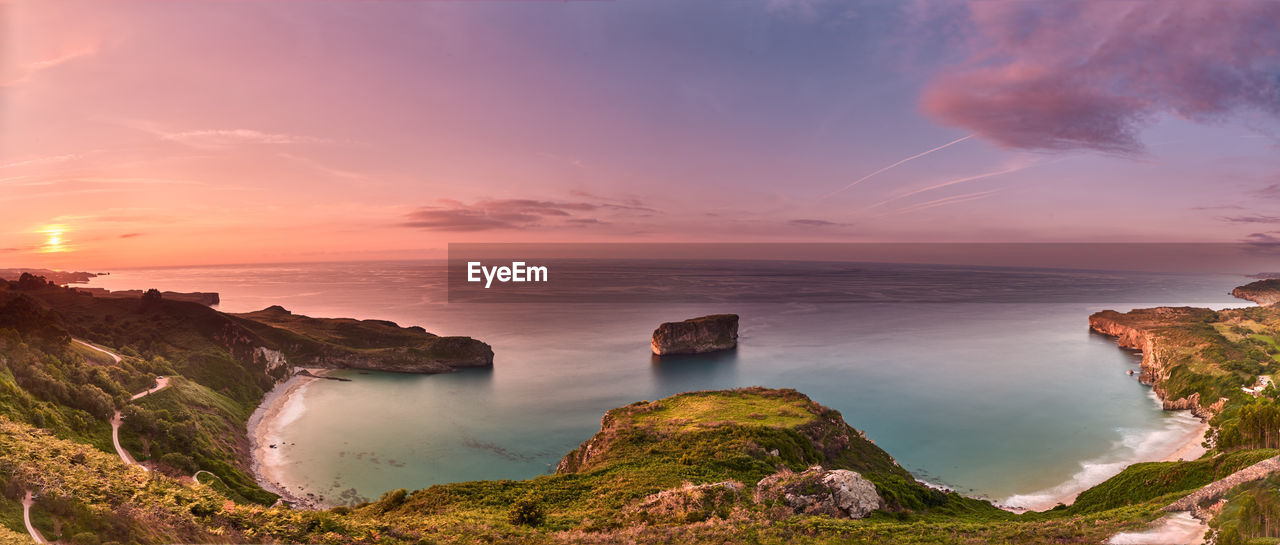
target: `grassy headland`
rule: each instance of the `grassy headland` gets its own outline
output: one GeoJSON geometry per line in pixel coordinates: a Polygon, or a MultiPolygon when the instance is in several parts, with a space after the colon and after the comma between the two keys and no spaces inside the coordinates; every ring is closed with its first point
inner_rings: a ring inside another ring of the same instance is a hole
{"type": "MultiPolygon", "coordinates": [[[[1207,309],[1165,309],[1096,314],[1091,324],[1144,352],[1144,380],[1153,383],[1172,408],[1194,408],[1214,424],[1213,450],[1197,461],[1137,464],[1079,496],[1075,504],[1039,513],[1013,514],[982,501],[923,486],[839,414],[794,391],[758,388],[688,393],[613,409],[604,416],[600,431],[564,457],[554,474],[521,481],[476,481],[389,492],[377,501],[325,511],[297,510],[278,504],[249,477],[243,424],[265,392],[297,366],[414,366],[423,371],[491,362],[492,352],[476,340],[440,337],[387,322],[307,318],[277,307],[233,316],[193,303],[148,299],[97,298],[27,279],[0,284],[0,544],[25,541],[20,500],[26,492],[35,492],[34,523],[45,536],[71,543],[263,542],[271,543],[1096,543],[1119,531],[1140,529],[1172,501],[1229,473],[1277,454],[1280,418],[1273,387],[1255,396],[1240,390],[1280,365],[1280,310],[1262,308],[1215,312],[1207,309]],[[814,467],[855,472],[873,485],[881,507],[862,520],[809,514],[776,496],[760,494],[763,480],[780,475],[798,495],[825,495],[819,483],[798,478],[814,467]],[[115,409],[124,411],[123,444],[156,471],[145,472],[113,455],[108,420],[115,409]],[[134,402],[129,396],[150,387],[159,375],[170,377],[170,387],[134,402]],[[124,356],[120,362],[70,341],[80,338],[124,356]]],[[[1280,516],[1280,496],[1264,481],[1231,492],[1216,522],[1225,544],[1272,535],[1271,516],[1280,516]]]]}

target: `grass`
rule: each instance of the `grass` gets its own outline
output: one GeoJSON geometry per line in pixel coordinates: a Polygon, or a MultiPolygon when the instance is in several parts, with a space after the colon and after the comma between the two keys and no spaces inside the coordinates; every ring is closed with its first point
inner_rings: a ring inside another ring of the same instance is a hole
{"type": "Polygon", "coordinates": [[[639,425],[648,425],[666,431],[693,431],[725,425],[772,427],[776,428],[797,427],[815,419],[815,415],[810,412],[807,400],[778,397],[767,397],[737,393],[694,393],[663,400],[656,407],[634,415],[634,420],[639,425]]]}
{"type": "Polygon", "coordinates": [[[1192,491],[1265,459],[1280,455],[1280,450],[1260,449],[1233,452],[1222,456],[1185,462],[1158,462],[1133,464],[1119,474],[1080,494],[1066,512],[1074,514],[1088,513],[1141,504],[1162,498],[1166,504],[1192,491]]]}
{"type": "Polygon", "coordinates": [[[133,403],[146,411],[127,418],[121,430],[122,444],[139,460],[163,460],[166,454],[175,453],[190,457],[195,467],[175,468],[188,475],[199,469],[216,475],[220,483],[229,489],[229,497],[270,505],[278,497],[261,489],[242,463],[248,457],[244,426],[254,407],[243,404],[183,377],[172,377],[168,388],[139,399],[133,403]],[[154,429],[141,429],[137,422],[155,419],[154,429]],[[187,433],[190,429],[189,436],[175,438],[174,433],[187,433]]]}

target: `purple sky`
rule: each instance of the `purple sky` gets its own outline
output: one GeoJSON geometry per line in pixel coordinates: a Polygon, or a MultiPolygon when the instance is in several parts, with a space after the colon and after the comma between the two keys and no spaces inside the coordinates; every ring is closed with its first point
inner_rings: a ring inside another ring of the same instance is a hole
{"type": "Polygon", "coordinates": [[[847,2],[808,0],[506,2],[114,1],[0,0],[0,265],[79,267],[382,258],[438,257],[448,241],[1273,241],[1280,231],[1280,1],[921,1],[847,2]]]}

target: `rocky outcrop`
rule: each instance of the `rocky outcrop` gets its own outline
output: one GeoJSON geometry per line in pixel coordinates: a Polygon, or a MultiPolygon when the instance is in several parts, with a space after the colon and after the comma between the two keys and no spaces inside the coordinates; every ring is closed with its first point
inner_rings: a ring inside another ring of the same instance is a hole
{"type": "Polygon", "coordinates": [[[742,499],[744,486],[741,482],[729,480],[720,482],[695,485],[687,483],[680,487],[669,489],[644,497],[627,509],[628,513],[641,515],[646,521],[657,522],[687,523],[692,520],[704,520],[715,513],[726,514],[742,499]]]}
{"type": "Polygon", "coordinates": [[[286,360],[292,367],[310,367],[336,369],[351,369],[422,374],[446,373],[465,368],[492,366],[494,354],[490,345],[469,337],[442,337],[426,332],[421,326],[401,327],[393,322],[382,320],[361,320],[338,318],[314,318],[293,313],[280,306],[272,306],[260,311],[233,315],[238,325],[253,332],[274,350],[275,354],[255,350],[254,357],[269,364],[286,360]]]}
{"type": "Polygon", "coordinates": [[[856,472],[842,469],[828,470],[816,465],[801,473],[796,473],[786,470],[764,478],[757,485],[755,496],[756,502],[779,501],[798,514],[826,515],[839,518],[861,519],[884,507],[884,501],[877,493],[875,485],[856,472]]]}
{"type": "Polygon", "coordinates": [[[720,314],[700,317],[678,322],[669,322],[661,324],[653,333],[651,344],[652,352],[657,355],[698,354],[732,349],[737,346],[739,317],[735,314],[720,314]]]}
{"type": "Polygon", "coordinates": [[[1269,306],[1280,302],[1280,279],[1270,278],[1253,282],[1233,289],[1230,293],[1233,297],[1251,301],[1263,306],[1269,306]]]}
{"type": "Polygon", "coordinates": [[[1208,405],[1203,405],[1198,393],[1170,400],[1163,385],[1164,381],[1168,379],[1174,367],[1160,342],[1159,329],[1170,324],[1188,323],[1213,315],[1212,310],[1186,307],[1157,307],[1148,309],[1139,309],[1124,314],[1109,310],[1098,312],[1089,317],[1090,329],[1104,335],[1115,337],[1120,348],[1141,351],[1139,382],[1151,385],[1161,402],[1164,410],[1190,410],[1197,417],[1208,419],[1223,407],[1226,398],[1220,399],[1208,405]]]}

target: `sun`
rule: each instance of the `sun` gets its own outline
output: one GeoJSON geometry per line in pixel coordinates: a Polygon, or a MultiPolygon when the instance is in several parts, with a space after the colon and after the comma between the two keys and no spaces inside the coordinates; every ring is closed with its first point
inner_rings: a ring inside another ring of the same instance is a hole
{"type": "Polygon", "coordinates": [[[58,224],[47,226],[38,232],[46,237],[44,242],[38,251],[41,253],[54,253],[65,252],[70,250],[66,236],[67,228],[63,225],[58,224]]]}

